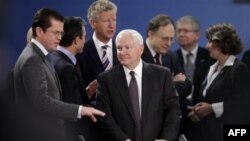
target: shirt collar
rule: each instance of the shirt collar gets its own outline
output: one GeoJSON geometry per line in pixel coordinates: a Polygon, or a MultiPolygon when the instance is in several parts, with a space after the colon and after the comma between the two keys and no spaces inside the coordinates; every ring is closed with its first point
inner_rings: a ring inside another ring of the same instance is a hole
{"type": "MultiPolygon", "coordinates": [[[[149,43],[149,39],[147,37],[146,41],[146,45],[147,45],[152,56],[154,57],[156,54],[155,50],[153,48],[149,43]]],[[[161,57],[161,54],[160,55],[161,57]]]]}
{"type": "Polygon", "coordinates": [[[32,44],[33,43],[42,51],[45,56],[47,56],[49,52],[45,49],[45,48],[40,42],[33,38],[31,40],[32,44]]]}
{"type": "MultiPolygon", "coordinates": [[[[227,66],[233,66],[236,59],[236,56],[234,55],[230,55],[226,61],[221,69],[222,69],[227,66]]],[[[219,62],[217,61],[210,67],[214,70],[216,70],[218,66],[219,62]]]]}
{"type": "Polygon", "coordinates": [[[142,70],[143,64],[142,66],[142,61],[141,59],[139,63],[134,70],[131,70],[124,66],[123,67],[126,75],[131,75],[129,73],[131,72],[129,71],[134,71],[136,75],[138,75],[141,79],[142,75],[142,70]]]}
{"type": "Polygon", "coordinates": [[[101,48],[102,46],[107,45],[110,47],[112,47],[112,38],[109,40],[107,44],[106,44],[102,42],[96,37],[96,33],[94,32],[93,36],[92,36],[94,43],[97,48],[101,48]]]}
{"type": "MultiPolygon", "coordinates": [[[[196,56],[195,55],[197,54],[198,50],[198,44],[196,44],[195,48],[191,51],[192,55],[196,56]]],[[[181,47],[181,51],[184,56],[186,56],[189,52],[186,50],[182,48],[181,47]]]]}
{"type": "Polygon", "coordinates": [[[76,64],[76,58],[74,54],[63,47],[59,46],[58,47],[57,49],[63,53],[71,60],[74,65],[76,64]]]}

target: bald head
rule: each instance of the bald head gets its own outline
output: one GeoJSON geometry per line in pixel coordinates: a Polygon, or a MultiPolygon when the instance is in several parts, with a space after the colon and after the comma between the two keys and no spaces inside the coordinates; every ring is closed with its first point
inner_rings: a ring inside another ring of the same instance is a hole
{"type": "Polygon", "coordinates": [[[141,56],[143,52],[143,39],[140,33],[135,30],[131,29],[126,29],[121,31],[120,31],[117,36],[116,39],[117,53],[118,59],[122,65],[123,65],[131,70],[135,70],[134,69],[139,63],[141,59],[141,56]]]}

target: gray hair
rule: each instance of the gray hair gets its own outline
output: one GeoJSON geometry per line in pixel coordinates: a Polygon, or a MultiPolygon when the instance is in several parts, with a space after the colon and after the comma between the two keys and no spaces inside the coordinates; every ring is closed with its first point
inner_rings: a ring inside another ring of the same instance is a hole
{"type": "Polygon", "coordinates": [[[140,43],[138,44],[143,45],[143,38],[141,34],[137,31],[133,29],[125,29],[121,31],[117,34],[116,39],[115,41],[118,42],[116,41],[124,35],[131,35],[133,38],[135,43],[140,43]]]}
{"type": "Polygon", "coordinates": [[[108,11],[113,10],[117,11],[117,6],[112,2],[108,0],[98,0],[94,2],[93,2],[88,9],[88,18],[89,22],[91,20],[97,20],[99,15],[103,12],[104,12],[108,11]]]}
{"type": "Polygon", "coordinates": [[[184,16],[180,18],[176,21],[176,28],[179,23],[184,23],[191,24],[193,29],[195,32],[199,32],[200,30],[200,24],[198,20],[194,17],[190,15],[186,15],[188,16],[184,16]]]}

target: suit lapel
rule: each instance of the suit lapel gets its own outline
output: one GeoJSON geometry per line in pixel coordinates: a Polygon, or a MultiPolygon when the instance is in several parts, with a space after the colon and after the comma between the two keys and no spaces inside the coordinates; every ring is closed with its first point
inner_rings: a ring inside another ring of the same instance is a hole
{"type": "Polygon", "coordinates": [[[148,67],[148,64],[143,62],[142,80],[142,93],[141,91],[142,96],[141,113],[142,121],[142,125],[145,125],[146,123],[147,111],[148,107],[150,104],[150,100],[153,93],[152,90],[154,89],[150,87],[152,82],[150,78],[152,78],[150,71],[148,67]]]}
{"type": "Polygon", "coordinates": [[[33,45],[31,45],[34,50],[42,59],[45,64],[45,65],[49,71],[50,72],[49,75],[51,75],[52,78],[54,78],[56,84],[61,94],[62,89],[61,88],[61,86],[59,80],[59,79],[56,72],[55,73],[54,75],[53,73],[50,67],[51,67],[50,64],[41,50],[33,43],[31,44],[33,45]]]}
{"type": "Polygon", "coordinates": [[[144,43],[144,47],[145,45],[144,50],[144,51],[142,55],[142,59],[146,62],[148,63],[155,64],[154,58],[153,57],[146,43],[144,43]]]}
{"type": "Polygon", "coordinates": [[[117,56],[117,53],[116,46],[113,40],[112,45],[113,59],[113,66],[118,65],[116,64],[120,64],[119,63],[117,56]]]}
{"type": "Polygon", "coordinates": [[[122,99],[126,106],[134,122],[135,120],[132,108],[132,103],[131,105],[129,94],[127,82],[124,70],[122,66],[123,65],[120,65],[116,72],[115,82],[117,82],[114,84],[117,84],[117,89],[119,90],[119,94],[120,94],[122,99]]]}
{"type": "Polygon", "coordinates": [[[95,62],[95,63],[97,67],[98,68],[102,71],[101,72],[105,71],[101,60],[98,54],[96,47],[92,38],[91,38],[89,51],[90,53],[90,57],[91,59],[90,60],[94,62],[95,62]]]}
{"type": "Polygon", "coordinates": [[[184,59],[181,52],[181,50],[180,48],[177,52],[178,56],[180,59],[179,58],[180,63],[183,68],[185,67],[184,64],[184,59]]]}
{"type": "MultiPolygon", "coordinates": [[[[229,68],[233,67],[231,66],[226,66],[226,68],[225,66],[213,81],[210,85],[208,89],[208,90],[213,88],[213,87],[217,85],[218,84],[215,84],[220,82],[219,79],[220,81],[229,68]]],[[[207,96],[208,95],[204,96],[207,97],[207,96]]]]}

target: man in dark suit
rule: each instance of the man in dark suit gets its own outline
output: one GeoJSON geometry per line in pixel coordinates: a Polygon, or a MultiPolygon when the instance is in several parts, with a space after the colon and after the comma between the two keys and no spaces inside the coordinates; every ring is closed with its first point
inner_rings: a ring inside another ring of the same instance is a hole
{"type": "Polygon", "coordinates": [[[177,94],[173,84],[171,72],[166,68],[161,66],[149,64],[142,61],[141,56],[143,52],[143,37],[136,31],[131,29],[127,29],[120,32],[117,36],[116,41],[118,58],[121,64],[113,68],[109,71],[102,73],[98,79],[97,102],[97,107],[107,113],[105,118],[100,119],[100,127],[106,136],[106,140],[113,141],[159,141],[157,140],[166,141],[175,141],[178,133],[180,117],[180,114],[177,94]]]}
{"type": "Polygon", "coordinates": [[[189,79],[185,77],[184,71],[178,60],[178,56],[173,52],[169,51],[174,39],[174,35],[175,31],[174,28],[174,24],[172,20],[168,15],[160,14],[151,19],[148,25],[147,34],[148,36],[144,45],[145,46],[144,51],[142,55],[142,59],[146,62],[156,64],[158,64],[169,68],[172,73],[174,77],[174,81],[176,86],[177,92],[178,92],[181,99],[185,100],[187,96],[191,93],[192,88],[192,84],[189,79]]]}
{"type": "Polygon", "coordinates": [[[199,21],[192,16],[183,16],[176,21],[176,38],[177,42],[180,46],[180,49],[176,51],[180,60],[181,64],[184,68],[188,77],[192,80],[194,87],[192,99],[194,104],[200,99],[200,95],[199,94],[201,85],[205,78],[209,69],[210,65],[212,65],[215,61],[215,60],[211,58],[208,51],[204,48],[198,45],[198,41],[200,36],[200,25],[199,21]],[[193,66],[193,70],[191,70],[190,74],[187,70],[187,57],[188,53],[192,53],[190,59],[193,66]]]}
{"type": "MultiPolygon", "coordinates": [[[[112,37],[114,36],[116,29],[116,19],[117,7],[113,2],[109,1],[99,0],[101,1],[96,1],[91,4],[88,10],[88,19],[90,24],[94,31],[93,36],[89,39],[86,42],[84,48],[84,52],[78,55],[77,58],[77,62],[78,60],[80,66],[83,79],[86,85],[90,84],[92,81],[96,79],[99,74],[100,73],[105,71],[118,64],[118,60],[117,59],[115,43],[113,42],[112,37]]],[[[95,101],[95,97],[93,97],[92,101],[95,101]]]]}
{"type": "MultiPolygon", "coordinates": [[[[85,21],[79,17],[69,17],[65,19],[64,26],[64,34],[60,42],[60,46],[58,47],[58,51],[53,52],[53,58],[55,69],[59,77],[60,82],[62,89],[62,100],[66,102],[71,103],[82,105],[88,105],[89,101],[89,97],[91,97],[94,93],[97,85],[96,81],[92,82],[88,87],[87,92],[84,84],[81,74],[79,66],[76,60],[75,55],[83,51],[83,47],[85,40],[86,31],[85,30],[85,21]]],[[[89,131],[90,127],[82,122],[90,119],[83,119],[76,122],[66,122],[66,127],[67,139],[70,141],[77,141],[81,138],[87,138],[86,132],[89,131]],[[85,132],[82,131],[88,130],[85,132]]]]}
{"type": "MultiPolygon", "coordinates": [[[[192,103],[195,104],[200,101],[201,97],[200,93],[201,85],[205,78],[209,69],[210,65],[212,65],[214,61],[209,55],[209,53],[205,48],[201,47],[198,45],[198,41],[200,36],[200,25],[198,21],[192,16],[185,16],[183,17],[182,17],[176,21],[176,38],[177,42],[180,46],[180,48],[177,52],[181,65],[183,66],[186,74],[192,81],[194,86],[192,95],[190,96],[191,98],[192,103]]],[[[185,125],[183,130],[188,140],[192,140],[193,136],[192,134],[195,133],[192,129],[193,124],[191,122],[190,125],[185,125]]]]}
{"type": "Polygon", "coordinates": [[[31,41],[22,52],[17,61],[14,70],[14,76],[15,96],[17,107],[19,112],[17,117],[20,121],[18,127],[20,127],[20,137],[19,139],[27,141],[46,141],[65,140],[64,136],[63,119],[68,120],[75,121],[83,116],[90,117],[96,123],[96,115],[104,116],[104,113],[96,109],[74,104],[65,103],[61,101],[61,87],[56,74],[50,60],[49,53],[55,51],[61,39],[63,32],[64,17],[54,10],[45,8],[39,10],[34,17],[32,25],[33,37],[31,41]]]}
{"type": "MultiPolygon", "coordinates": [[[[163,14],[159,14],[152,18],[149,22],[147,30],[147,39],[146,39],[144,51],[142,55],[142,59],[146,62],[156,64],[158,64],[169,68],[172,73],[174,77],[174,81],[176,88],[177,91],[179,95],[180,99],[179,99],[182,112],[182,119],[181,126],[180,130],[182,130],[182,126],[186,121],[187,115],[189,111],[186,106],[191,106],[191,103],[186,99],[188,95],[190,95],[192,91],[192,85],[191,81],[187,78],[186,77],[184,73],[184,70],[179,62],[178,56],[173,52],[169,50],[174,40],[175,33],[174,24],[171,18],[167,15],[163,14]]],[[[179,132],[182,133],[182,131],[179,132]]]]}

